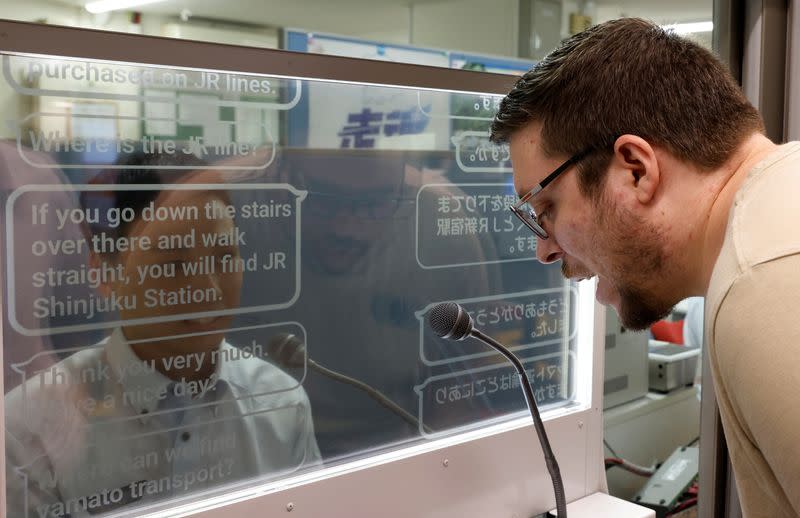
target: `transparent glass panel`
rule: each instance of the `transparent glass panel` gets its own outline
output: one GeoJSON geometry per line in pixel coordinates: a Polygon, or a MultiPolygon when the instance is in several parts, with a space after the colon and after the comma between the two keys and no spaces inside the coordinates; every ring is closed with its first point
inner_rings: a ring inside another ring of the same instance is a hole
{"type": "Polygon", "coordinates": [[[241,486],[263,482],[447,435],[516,416],[526,408],[514,370],[479,342],[445,342],[428,331],[424,315],[437,302],[455,300],[471,313],[479,327],[518,352],[529,372],[537,400],[545,410],[574,404],[577,289],[562,279],[558,266],[543,267],[534,260],[536,241],[506,208],[514,198],[508,148],[488,142],[488,127],[500,99],[497,95],[330,83],[265,76],[4,54],[1,114],[12,122],[0,143],[0,178],[4,215],[2,230],[3,338],[8,516],[89,516],[193,499],[241,486]]]}

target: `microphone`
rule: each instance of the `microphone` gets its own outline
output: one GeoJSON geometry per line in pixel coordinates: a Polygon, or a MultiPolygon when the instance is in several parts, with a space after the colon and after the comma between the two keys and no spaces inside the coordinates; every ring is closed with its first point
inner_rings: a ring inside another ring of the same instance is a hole
{"type": "Polygon", "coordinates": [[[355,387],[364,392],[380,404],[403,419],[413,427],[417,429],[421,428],[427,433],[433,433],[428,426],[421,424],[419,420],[385,395],[368,384],[327,368],[308,357],[305,344],[300,338],[290,333],[282,333],[273,337],[267,345],[267,353],[278,365],[284,368],[301,368],[307,363],[309,367],[325,376],[335,380],[355,387]]]}
{"type": "Polygon", "coordinates": [[[512,363],[520,379],[520,383],[540,442],[547,468],[551,478],[555,495],[557,515],[560,518],[566,518],[567,514],[564,487],[557,461],[552,450],[543,425],[528,377],[519,359],[504,346],[474,327],[473,319],[463,307],[453,302],[444,302],[436,305],[428,314],[429,325],[436,335],[442,338],[460,341],[470,336],[478,339],[495,349],[512,363]]]}

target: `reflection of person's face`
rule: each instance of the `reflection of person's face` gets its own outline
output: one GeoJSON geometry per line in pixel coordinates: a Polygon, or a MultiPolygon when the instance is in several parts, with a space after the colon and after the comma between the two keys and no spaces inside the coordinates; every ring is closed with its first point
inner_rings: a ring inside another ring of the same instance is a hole
{"type": "Polygon", "coordinates": [[[356,267],[386,230],[396,210],[401,189],[402,169],[392,164],[384,168],[333,171],[315,168],[303,172],[303,187],[310,191],[308,197],[303,203],[303,259],[326,273],[336,275],[348,273],[356,267]]]}
{"type": "MultiPolygon", "coordinates": [[[[226,204],[212,192],[184,190],[161,193],[155,203],[156,207],[172,208],[181,207],[187,214],[196,207],[198,218],[193,220],[135,221],[128,228],[127,237],[149,237],[151,244],[150,250],[136,250],[120,254],[116,259],[123,265],[128,282],[116,282],[113,288],[117,295],[137,298],[136,308],[120,311],[121,320],[126,320],[222,310],[238,306],[243,273],[222,273],[223,257],[229,256],[228,265],[234,264],[239,255],[239,249],[233,244],[222,246],[211,246],[203,242],[202,235],[220,235],[230,232],[234,227],[234,220],[228,217],[208,218],[206,214],[206,204],[221,207],[226,204]],[[172,246],[159,248],[160,240],[183,238],[194,231],[194,247],[185,247],[176,242],[172,246]],[[214,264],[214,273],[191,273],[188,267],[214,264]]],[[[218,345],[233,317],[218,317],[190,318],[161,323],[125,326],[124,333],[129,340],[156,338],[166,336],[219,331],[214,333],[157,343],[163,348],[177,351],[210,349],[218,345]]]]}
{"type": "MultiPolygon", "coordinates": [[[[540,221],[551,236],[546,240],[537,239],[537,257],[544,265],[562,260],[562,272],[567,278],[582,279],[597,276],[597,298],[599,302],[614,306],[623,325],[632,329],[640,329],[663,317],[676,302],[663,281],[666,270],[667,255],[660,229],[637,213],[613,199],[605,190],[598,200],[590,200],[579,189],[577,172],[572,168],[536,195],[533,204],[537,214],[543,214],[540,221]]],[[[540,146],[540,125],[532,124],[513,135],[510,146],[514,168],[514,180],[517,193],[526,193],[563,162],[565,157],[546,157],[540,146]]]]}

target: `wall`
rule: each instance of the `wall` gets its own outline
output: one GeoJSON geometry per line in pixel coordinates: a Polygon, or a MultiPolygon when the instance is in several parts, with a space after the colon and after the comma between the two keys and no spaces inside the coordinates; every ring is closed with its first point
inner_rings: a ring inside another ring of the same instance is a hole
{"type": "MultiPolygon", "coordinates": [[[[447,0],[437,1],[423,0],[407,6],[403,0],[339,0],[332,10],[328,1],[314,0],[293,3],[282,0],[228,0],[222,9],[218,0],[196,0],[191,4],[193,11],[189,21],[194,30],[180,30],[188,24],[180,21],[169,1],[146,6],[139,25],[131,23],[129,13],[119,12],[102,15],[92,15],[80,7],[49,0],[2,0],[0,4],[0,17],[24,21],[42,21],[53,24],[164,36],[182,36],[218,41],[228,38],[234,43],[273,47],[277,44],[276,28],[285,27],[345,35],[389,43],[405,44],[502,56],[517,56],[520,2],[525,0],[447,0]],[[223,21],[213,23],[212,17],[225,17],[223,21]]],[[[711,1],[675,0],[668,3],[627,0],[563,0],[561,37],[569,37],[569,15],[583,7],[596,23],[621,16],[640,16],[662,23],[701,21],[711,19],[711,1]]],[[[8,86],[0,80],[0,112],[5,118],[12,117],[19,111],[18,101],[12,97],[8,86]]],[[[699,42],[710,47],[710,32],[692,36],[699,42]]],[[[0,126],[0,137],[11,136],[9,126],[3,120],[0,126]]]]}
{"type": "MultiPolygon", "coordinates": [[[[157,14],[144,15],[139,25],[131,23],[129,13],[119,12],[103,15],[93,15],[78,7],[71,7],[45,0],[31,0],[23,1],[11,0],[0,3],[0,18],[4,18],[29,22],[45,22],[51,24],[124,32],[160,34],[161,28],[166,20],[164,16],[157,14]]],[[[5,80],[0,80],[0,138],[16,138],[16,127],[12,125],[22,110],[21,102],[37,102],[37,111],[45,111],[60,113],[66,110],[64,103],[58,97],[44,97],[32,99],[25,96],[20,96],[14,92],[5,80]]],[[[136,131],[132,128],[121,128],[127,133],[136,131]]],[[[26,108],[26,112],[31,110],[26,108]]]]}
{"type": "Polygon", "coordinates": [[[411,30],[413,43],[422,46],[467,51],[504,56],[516,56],[517,52],[519,0],[497,0],[491,3],[481,0],[461,0],[438,3],[414,4],[411,30]]]}
{"type": "Polygon", "coordinates": [[[661,24],[688,22],[707,21],[712,19],[712,1],[682,0],[671,0],[667,2],[645,2],[633,0],[607,0],[595,2],[598,22],[626,16],[647,18],[661,24]]]}

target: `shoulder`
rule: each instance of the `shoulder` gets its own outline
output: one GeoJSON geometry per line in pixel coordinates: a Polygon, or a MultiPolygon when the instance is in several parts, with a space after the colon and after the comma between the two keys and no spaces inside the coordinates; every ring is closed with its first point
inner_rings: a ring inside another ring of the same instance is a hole
{"type": "Polygon", "coordinates": [[[16,366],[24,376],[24,382],[6,394],[4,402],[7,408],[10,403],[12,404],[24,395],[30,397],[50,387],[60,385],[74,385],[80,383],[83,377],[89,377],[89,370],[99,368],[104,361],[103,356],[104,347],[102,343],[79,350],[61,361],[43,369],[34,372],[26,370],[26,363],[16,366]]]}
{"type": "Polygon", "coordinates": [[[220,354],[224,362],[222,376],[229,382],[241,387],[251,393],[284,395],[280,397],[295,403],[307,401],[307,396],[299,381],[278,367],[264,359],[266,355],[266,349],[260,349],[257,344],[245,347],[235,347],[225,340],[220,348],[220,354]]]}
{"type": "Polygon", "coordinates": [[[717,371],[714,375],[743,382],[757,378],[762,385],[767,377],[771,383],[786,374],[796,379],[789,386],[800,387],[800,378],[787,371],[786,367],[800,362],[800,349],[796,346],[800,339],[800,323],[794,310],[800,296],[800,252],[774,258],[757,264],[744,270],[728,282],[722,295],[709,303],[706,325],[710,358],[717,371]]]}
{"type": "Polygon", "coordinates": [[[95,345],[77,352],[58,363],[35,373],[28,373],[26,381],[5,395],[4,402],[7,430],[11,434],[20,438],[28,434],[51,434],[63,431],[77,420],[81,419],[77,410],[81,401],[91,397],[98,387],[93,385],[105,383],[104,381],[96,381],[98,372],[105,370],[102,345],[95,345]]]}
{"type": "Polygon", "coordinates": [[[788,394],[796,394],[800,388],[800,375],[795,367],[800,363],[800,321],[794,311],[800,292],[800,253],[756,265],[733,281],[725,297],[716,309],[707,331],[709,339],[709,358],[718,399],[726,430],[739,445],[754,445],[758,450],[756,456],[764,455],[773,468],[791,468],[792,473],[798,473],[798,461],[785,456],[792,447],[792,441],[800,424],[800,411],[793,406],[783,404],[788,394]]]}
{"type": "Polygon", "coordinates": [[[742,268],[748,268],[787,255],[800,252],[800,204],[797,199],[800,194],[800,142],[793,142],[781,146],[761,163],[753,169],[737,194],[730,219],[728,232],[731,236],[737,257],[742,268]]]}
{"type": "Polygon", "coordinates": [[[800,143],[794,142],[782,146],[753,169],[737,193],[729,218],[723,245],[714,268],[707,296],[707,324],[712,323],[720,306],[725,302],[730,302],[729,294],[733,285],[739,280],[752,274],[754,268],[762,270],[760,276],[772,283],[779,283],[781,279],[772,279],[771,269],[760,268],[768,263],[784,259],[790,261],[795,257],[800,257],[800,203],[798,199],[800,192],[800,143]]]}

